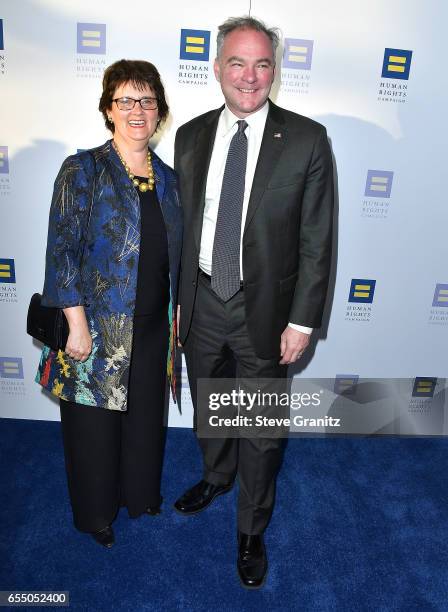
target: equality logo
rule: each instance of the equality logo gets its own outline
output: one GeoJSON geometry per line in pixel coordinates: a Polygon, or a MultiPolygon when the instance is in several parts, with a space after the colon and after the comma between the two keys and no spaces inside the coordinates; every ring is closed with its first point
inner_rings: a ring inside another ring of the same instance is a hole
{"type": "Polygon", "coordinates": [[[23,367],[23,363],[22,358],[14,357],[0,357],[0,378],[17,379],[24,379],[23,367]]]}
{"type": "Polygon", "coordinates": [[[409,76],[412,57],[412,51],[398,49],[386,48],[384,54],[383,64],[381,76],[385,78],[408,80],[409,76]]]}
{"type": "Polygon", "coordinates": [[[284,43],[284,50],[282,63],[282,67],[288,69],[311,70],[313,50],[313,40],[285,38],[284,43]]]}
{"type": "Polygon", "coordinates": [[[436,286],[433,299],[432,306],[435,307],[448,307],[448,284],[437,283],[436,286]]]}
{"type": "Polygon", "coordinates": [[[4,42],[3,25],[3,19],[0,19],[0,50],[4,50],[4,42]]]}
{"type": "Polygon", "coordinates": [[[203,30],[181,29],[180,44],[180,51],[179,58],[184,60],[209,61],[210,43],[210,31],[203,30]]]}
{"type": "Polygon", "coordinates": [[[369,170],[368,169],[364,196],[369,197],[390,198],[394,173],[391,171],[373,170],[369,170]]]}
{"type": "Polygon", "coordinates": [[[106,54],[106,24],[81,23],[77,23],[77,53],[90,54],[106,54]]]}
{"type": "Polygon", "coordinates": [[[413,390],[412,393],[412,397],[429,398],[433,398],[435,389],[436,388],[437,378],[423,377],[416,377],[414,380],[413,390]]]}
{"type": "Polygon", "coordinates": [[[374,295],[376,280],[366,279],[352,279],[350,288],[348,301],[351,302],[368,303],[372,303],[374,295]]]}
{"type": "Polygon", "coordinates": [[[348,395],[355,395],[356,391],[356,387],[359,379],[359,375],[349,374],[339,374],[335,376],[334,388],[334,392],[339,395],[343,394],[347,396],[348,395]]]}
{"type": "Polygon", "coordinates": [[[15,264],[13,259],[0,259],[0,283],[15,283],[16,281],[15,268],[15,264]]]}
{"type": "Polygon", "coordinates": [[[0,146],[0,174],[8,174],[9,172],[9,164],[8,151],[8,147],[6,146],[0,146]]]}

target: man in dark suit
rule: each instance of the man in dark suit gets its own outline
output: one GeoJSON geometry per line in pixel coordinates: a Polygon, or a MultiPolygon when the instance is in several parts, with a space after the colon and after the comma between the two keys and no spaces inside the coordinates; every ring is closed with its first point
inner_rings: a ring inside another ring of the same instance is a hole
{"type": "MultiPolygon", "coordinates": [[[[332,161],[325,128],[316,122],[276,106],[268,98],[275,73],[275,55],[279,34],[253,17],[230,18],[219,27],[214,71],[224,94],[225,106],[201,115],[178,129],[175,147],[175,167],[179,175],[185,221],[180,298],[180,341],[184,347],[191,390],[196,413],[202,409],[197,402],[197,379],[235,376],[249,378],[285,378],[288,365],[299,359],[307,347],[312,329],[320,325],[327,289],[330,265],[333,197],[332,161]]],[[[263,535],[273,510],[276,478],[282,455],[282,441],[274,438],[198,438],[204,458],[204,478],[176,501],[175,508],[184,515],[197,513],[204,509],[218,496],[230,490],[237,475],[239,482],[238,519],[238,571],[243,585],[250,588],[260,587],[266,578],[267,564],[263,535]]]]}

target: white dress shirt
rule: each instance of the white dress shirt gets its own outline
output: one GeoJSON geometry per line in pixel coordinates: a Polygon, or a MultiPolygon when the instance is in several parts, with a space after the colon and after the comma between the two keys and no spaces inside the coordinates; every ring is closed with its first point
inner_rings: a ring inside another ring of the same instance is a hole
{"type": "MultiPolygon", "coordinates": [[[[225,106],[219,118],[207,179],[199,261],[199,268],[211,277],[212,271],[212,262],[213,246],[223,178],[228,151],[231,140],[237,130],[237,123],[240,119],[225,106]]],[[[248,149],[241,226],[240,249],[240,273],[242,281],[242,241],[249,200],[254,176],[269,108],[268,101],[264,106],[254,113],[246,117],[247,127],[245,132],[248,142],[248,149]]],[[[312,333],[312,328],[290,323],[290,327],[307,334],[312,333]]]]}

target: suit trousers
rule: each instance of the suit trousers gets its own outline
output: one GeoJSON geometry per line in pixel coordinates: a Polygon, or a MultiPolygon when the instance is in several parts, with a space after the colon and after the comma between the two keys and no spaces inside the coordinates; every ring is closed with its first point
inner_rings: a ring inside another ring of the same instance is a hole
{"type": "Polygon", "coordinates": [[[166,363],[169,331],[166,307],[161,313],[134,317],[134,332],[129,381],[128,404],[126,412],[119,412],[99,407],[84,405],[64,400],[60,400],[62,432],[69,492],[75,527],[84,532],[96,532],[111,524],[115,518],[120,506],[126,506],[130,517],[135,518],[144,513],[147,508],[159,506],[162,500],[160,493],[161,475],[166,430],[164,422],[166,379],[166,363]]]}
{"type": "MultiPolygon", "coordinates": [[[[210,277],[199,271],[195,306],[190,330],[184,348],[188,374],[195,412],[207,408],[197,405],[197,379],[205,378],[286,378],[287,366],[279,365],[280,356],[273,359],[261,359],[256,355],[248,334],[245,316],[244,289],[239,290],[228,302],[223,302],[211,289],[210,277]]],[[[237,475],[239,483],[238,514],[238,528],[241,532],[252,535],[263,533],[269,523],[274,505],[276,477],[282,460],[284,440],[272,438],[208,438],[197,436],[202,453],[204,464],[204,480],[215,485],[227,485],[232,483],[237,475]]]]}

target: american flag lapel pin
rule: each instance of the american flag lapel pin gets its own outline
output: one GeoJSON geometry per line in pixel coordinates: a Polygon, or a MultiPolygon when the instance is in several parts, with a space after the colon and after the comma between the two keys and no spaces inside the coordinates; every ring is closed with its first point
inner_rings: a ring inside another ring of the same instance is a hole
{"type": "Polygon", "coordinates": [[[282,137],[282,133],[280,132],[275,132],[273,135],[274,138],[280,138],[282,137]]]}

